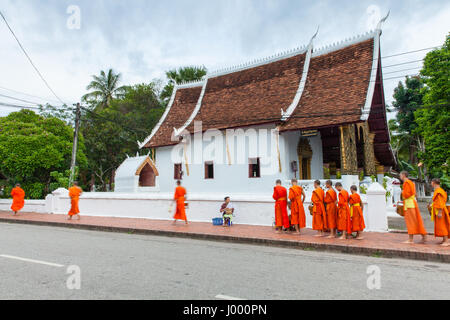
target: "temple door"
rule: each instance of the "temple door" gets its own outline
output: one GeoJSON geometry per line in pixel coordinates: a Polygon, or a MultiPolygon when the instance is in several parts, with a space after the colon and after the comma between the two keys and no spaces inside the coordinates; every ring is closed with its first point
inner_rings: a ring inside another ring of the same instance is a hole
{"type": "Polygon", "coordinates": [[[300,138],[297,149],[298,158],[299,162],[299,179],[304,180],[310,180],[311,178],[311,168],[312,150],[310,145],[308,139],[302,138],[300,138]]]}

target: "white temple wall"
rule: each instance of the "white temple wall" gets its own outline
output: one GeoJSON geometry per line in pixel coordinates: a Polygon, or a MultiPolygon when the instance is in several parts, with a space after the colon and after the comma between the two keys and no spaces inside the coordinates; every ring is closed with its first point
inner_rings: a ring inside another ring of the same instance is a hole
{"type": "MultiPolygon", "coordinates": [[[[225,141],[224,134],[219,131],[201,135],[191,135],[185,151],[182,144],[157,148],[156,155],[156,166],[159,172],[159,179],[160,192],[172,192],[175,186],[174,171],[174,163],[181,163],[184,173],[182,181],[188,192],[221,193],[225,195],[236,194],[262,194],[271,195],[273,185],[278,178],[284,181],[294,178],[294,174],[291,168],[291,161],[298,161],[297,152],[297,147],[300,136],[300,131],[284,132],[279,135],[278,146],[280,156],[281,168],[280,173],[277,146],[277,140],[272,130],[276,128],[272,125],[258,126],[234,130],[233,135],[229,134],[225,141]],[[249,178],[249,158],[260,158],[261,166],[261,178],[249,178]],[[212,161],[214,165],[214,179],[205,179],[205,161],[212,161]],[[187,158],[189,175],[185,164],[187,158]],[[215,139],[216,134],[223,139],[215,139]]],[[[307,137],[313,152],[311,163],[311,174],[313,179],[323,179],[323,167],[322,144],[320,135],[312,137],[307,137]]]]}
{"type": "Polygon", "coordinates": [[[234,135],[227,136],[228,146],[227,153],[227,144],[223,138],[221,143],[215,142],[214,138],[205,142],[205,135],[201,144],[201,137],[192,137],[186,152],[188,162],[189,176],[185,163],[184,149],[182,145],[156,148],[156,166],[159,172],[160,192],[172,192],[175,186],[174,171],[174,163],[182,163],[183,173],[182,184],[189,193],[220,193],[224,195],[237,194],[264,194],[271,197],[276,178],[284,181],[290,177],[290,172],[289,162],[286,156],[289,150],[285,143],[283,134],[279,136],[278,146],[280,153],[282,172],[279,172],[278,155],[276,142],[276,137],[272,135],[271,131],[275,126],[260,126],[236,130],[234,135]],[[249,158],[260,158],[260,178],[249,178],[249,158]],[[214,161],[214,179],[205,179],[205,171],[204,167],[205,161],[214,161]],[[231,164],[229,164],[228,151],[231,159],[231,164]],[[215,143],[215,153],[212,148],[215,143]]]}

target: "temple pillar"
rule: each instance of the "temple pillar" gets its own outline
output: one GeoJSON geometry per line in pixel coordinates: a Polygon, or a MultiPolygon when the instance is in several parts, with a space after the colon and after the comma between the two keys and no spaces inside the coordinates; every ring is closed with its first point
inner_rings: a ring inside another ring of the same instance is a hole
{"type": "Polygon", "coordinates": [[[374,142],[375,134],[371,133],[370,134],[368,122],[367,121],[362,124],[363,131],[364,151],[364,167],[365,175],[370,177],[373,176],[377,176],[376,161],[374,150],[374,142]]]}
{"type": "Polygon", "coordinates": [[[340,148],[341,170],[342,182],[344,189],[349,190],[352,185],[356,185],[359,189],[359,177],[357,155],[355,128],[354,124],[340,126],[340,148]]]}
{"type": "Polygon", "coordinates": [[[384,176],[384,166],[379,164],[378,161],[375,160],[376,164],[377,181],[381,184],[383,184],[384,176]]]}

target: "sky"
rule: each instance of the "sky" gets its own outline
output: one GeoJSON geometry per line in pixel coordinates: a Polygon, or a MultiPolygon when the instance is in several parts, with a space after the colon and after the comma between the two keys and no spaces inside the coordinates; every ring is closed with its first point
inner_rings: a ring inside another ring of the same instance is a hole
{"type": "MultiPolygon", "coordinates": [[[[31,58],[57,96],[67,104],[78,102],[85,93],[92,76],[110,68],[122,74],[122,83],[127,85],[150,82],[155,79],[166,81],[165,71],[185,65],[203,65],[211,71],[268,56],[307,44],[319,25],[320,30],[314,44],[316,48],[362,34],[374,28],[379,20],[390,10],[390,16],[384,25],[381,40],[382,56],[384,56],[443,45],[446,36],[450,31],[450,1],[440,0],[428,0],[358,1],[352,0],[324,1],[280,0],[175,0],[168,1],[144,0],[120,1],[116,0],[0,0],[0,9],[31,58]]],[[[61,104],[45,85],[20,49],[4,22],[0,18],[0,103],[25,104],[17,100],[8,99],[5,95],[39,103],[61,104]]],[[[416,74],[421,66],[421,61],[400,66],[383,68],[386,103],[391,104],[394,89],[402,78],[388,79],[394,77],[416,74]]],[[[427,51],[382,59],[383,66],[423,59],[427,51]]],[[[18,109],[0,106],[0,117],[18,109]]]]}

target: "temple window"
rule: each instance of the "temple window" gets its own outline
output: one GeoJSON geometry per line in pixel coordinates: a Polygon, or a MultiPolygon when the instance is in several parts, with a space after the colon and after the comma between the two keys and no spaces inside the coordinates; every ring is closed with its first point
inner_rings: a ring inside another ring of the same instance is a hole
{"type": "Polygon", "coordinates": [[[174,179],[177,180],[181,180],[182,178],[182,165],[181,163],[178,163],[174,164],[174,179]]]}
{"type": "Polygon", "coordinates": [[[261,177],[260,172],[260,158],[250,158],[249,161],[249,178],[259,178],[261,177]]]}
{"type": "Polygon", "coordinates": [[[214,179],[214,165],[212,161],[207,161],[209,162],[205,162],[205,179],[214,179]]]}

